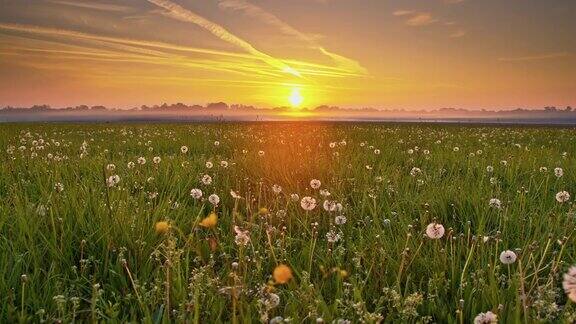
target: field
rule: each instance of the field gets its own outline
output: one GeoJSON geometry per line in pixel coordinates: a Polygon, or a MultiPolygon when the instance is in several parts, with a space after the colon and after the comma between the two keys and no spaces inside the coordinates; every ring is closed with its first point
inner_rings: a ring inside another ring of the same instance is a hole
{"type": "Polygon", "coordinates": [[[571,197],[576,187],[575,129],[404,124],[307,123],[201,124],[0,124],[0,322],[175,322],[198,323],[234,322],[355,323],[360,322],[471,323],[572,322],[576,320],[576,270],[568,271],[576,261],[574,238],[576,220],[571,197]]]}

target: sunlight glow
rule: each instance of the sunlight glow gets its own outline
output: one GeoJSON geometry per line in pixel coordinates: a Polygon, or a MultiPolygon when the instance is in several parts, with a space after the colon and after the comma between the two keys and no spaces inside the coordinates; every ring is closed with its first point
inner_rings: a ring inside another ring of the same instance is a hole
{"type": "Polygon", "coordinates": [[[291,93],[288,99],[293,108],[294,107],[299,107],[302,103],[304,99],[300,92],[300,89],[298,88],[293,88],[291,93]]]}

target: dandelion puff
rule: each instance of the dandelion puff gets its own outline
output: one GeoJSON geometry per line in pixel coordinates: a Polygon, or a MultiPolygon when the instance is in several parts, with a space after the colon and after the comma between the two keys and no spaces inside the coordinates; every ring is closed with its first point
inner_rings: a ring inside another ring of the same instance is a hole
{"type": "Polygon", "coordinates": [[[501,209],[501,202],[500,200],[496,198],[491,198],[489,202],[489,207],[496,209],[501,209]]]}
{"type": "Polygon", "coordinates": [[[312,189],[319,189],[321,185],[321,181],[317,179],[313,179],[310,181],[310,185],[312,189]]]}
{"type": "Polygon", "coordinates": [[[568,272],[563,275],[563,280],[562,285],[564,290],[568,297],[572,302],[576,302],[576,266],[571,266],[568,271],[568,272]]]}
{"type": "Polygon", "coordinates": [[[512,264],[516,261],[517,257],[516,253],[510,250],[506,250],[501,253],[499,258],[502,263],[508,265],[508,264],[512,264]]]}
{"type": "Polygon", "coordinates": [[[235,243],[240,246],[245,246],[249,244],[250,240],[250,235],[249,231],[245,230],[243,230],[237,226],[234,226],[234,230],[236,234],[235,237],[235,243]]]}
{"type": "Polygon", "coordinates": [[[282,191],[282,187],[276,184],[275,183],[272,187],[272,191],[276,194],[280,194],[282,191]]]}
{"type": "Polygon", "coordinates": [[[190,196],[195,199],[200,199],[202,197],[203,193],[201,189],[195,188],[190,190],[190,196]]]}
{"type": "Polygon", "coordinates": [[[210,185],[212,182],[212,178],[211,176],[206,174],[202,176],[201,181],[204,185],[210,185]]]}
{"type": "Polygon", "coordinates": [[[153,159],[153,163],[155,164],[159,164],[161,162],[161,158],[159,156],[155,156],[153,159]]]}
{"type": "Polygon", "coordinates": [[[208,201],[215,206],[217,206],[219,204],[220,200],[219,196],[216,194],[212,194],[208,197],[208,201]]]}
{"type": "Polygon", "coordinates": [[[59,193],[63,191],[64,189],[64,185],[62,183],[58,182],[56,183],[55,183],[54,187],[55,191],[59,193]]]}
{"type": "Polygon", "coordinates": [[[188,147],[186,146],[181,146],[180,151],[182,152],[180,153],[186,154],[188,151],[188,147]]]}
{"type": "Polygon", "coordinates": [[[313,210],[316,206],[316,199],[312,197],[306,196],[307,197],[303,197],[300,203],[301,203],[301,206],[304,210],[309,211],[313,210]]]}
{"type": "Polygon", "coordinates": [[[347,222],[347,218],[343,215],[339,215],[335,217],[335,221],[334,219],[336,225],[343,225],[347,222]]]}
{"type": "Polygon", "coordinates": [[[479,313],[474,319],[474,324],[493,324],[498,323],[498,319],[496,314],[495,314],[490,311],[489,311],[485,313],[479,313]]]}
{"type": "Polygon", "coordinates": [[[290,199],[295,202],[299,201],[300,199],[298,194],[294,193],[290,195],[290,199]]]}
{"type": "Polygon", "coordinates": [[[426,231],[426,235],[431,239],[439,239],[443,237],[445,233],[445,229],[443,225],[435,223],[431,223],[427,226],[426,231]]]}
{"type": "Polygon", "coordinates": [[[571,196],[570,195],[567,191],[559,191],[555,196],[556,200],[560,203],[564,203],[569,201],[571,196]]]}
{"type": "Polygon", "coordinates": [[[563,176],[564,174],[564,170],[562,168],[558,167],[557,166],[554,170],[554,173],[557,178],[559,178],[563,176]]]}

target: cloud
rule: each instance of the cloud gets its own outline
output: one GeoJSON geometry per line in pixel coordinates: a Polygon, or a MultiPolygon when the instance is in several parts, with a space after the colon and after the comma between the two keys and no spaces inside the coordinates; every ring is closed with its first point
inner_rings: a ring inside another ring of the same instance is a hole
{"type": "Polygon", "coordinates": [[[498,61],[507,62],[512,62],[533,61],[546,60],[550,59],[561,58],[567,57],[572,55],[571,54],[567,52],[555,52],[551,53],[545,53],[537,55],[526,56],[514,57],[504,57],[498,58],[498,61]]]}
{"type": "Polygon", "coordinates": [[[319,51],[323,54],[329,57],[341,67],[354,73],[363,74],[367,73],[365,69],[358,62],[340,55],[330,52],[317,43],[316,38],[301,32],[275,15],[255,5],[244,0],[219,0],[219,8],[243,12],[246,15],[250,17],[259,19],[268,24],[277,28],[283,33],[290,36],[293,36],[307,43],[310,47],[319,51]]]}
{"type": "Polygon", "coordinates": [[[281,71],[296,76],[301,77],[300,73],[280,60],[258,50],[251,44],[230,32],[223,27],[177,4],[167,0],[148,0],[149,2],[167,10],[167,15],[172,18],[178,20],[192,23],[208,31],[222,40],[238,47],[253,55],[269,65],[279,69],[281,71]]]}
{"type": "MultiPolygon", "coordinates": [[[[8,42],[4,38],[5,47],[11,49],[8,54],[16,57],[33,54],[40,55],[54,54],[60,63],[69,60],[97,61],[113,63],[117,62],[160,65],[179,67],[179,71],[190,68],[212,70],[252,76],[279,78],[283,76],[278,69],[262,61],[260,57],[247,53],[240,53],[178,45],[160,42],[99,35],[69,30],[37,26],[5,23],[0,23],[0,33],[16,36],[17,40],[29,34],[33,36],[23,39],[39,43],[39,48],[33,48],[26,42],[26,47],[15,45],[7,46],[8,42]]],[[[282,60],[286,65],[293,66],[303,75],[331,77],[335,78],[351,76],[355,74],[342,68],[294,60],[282,60]]],[[[53,64],[56,68],[63,65],[53,64]]]]}
{"type": "Polygon", "coordinates": [[[444,0],[442,1],[446,4],[458,4],[463,2],[466,0],[444,0]]]}
{"type": "Polygon", "coordinates": [[[464,36],[468,33],[464,30],[460,30],[462,29],[458,30],[449,35],[450,38],[459,38],[464,36]]]}
{"type": "Polygon", "coordinates": [[[413,15],[407,20],[405,21],[406,25],[414,27],[417,27],[429,25],[434,23],[438,21],[438,19],[435,19],[432,15],[432,14],[425,12],[421,12],[423,13],[418,13],[413,15]]]}
{"type": "Polygon", "coordinates": [[[63,5],[76,7],[81,8],[99,10],[103,11],[120,12],[125,12],[130,10],[131,8],[126,6],[111,4],[104,3],[88,2],[75,1],[57,0],[47,0],[51,3],[63,5]]]}
{"type": "Polygon", "coordinates": [[[396,10],[398,11],[394,11],[393,14],[395,16],[402,16],[411,15],[415,12],[414,11],[408,10],[396,10]]]}

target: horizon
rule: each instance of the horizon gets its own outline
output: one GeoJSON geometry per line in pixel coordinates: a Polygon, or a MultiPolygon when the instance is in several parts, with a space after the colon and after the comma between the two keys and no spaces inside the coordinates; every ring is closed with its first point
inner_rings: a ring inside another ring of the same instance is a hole
{"type": "Polygon", "coordinates": [[[54,107],[101,105],[126,109],[156,102],[233,102],[254,107],[291,107],[296,111],[324,105],[357,109],[366,108],[414,111],[453,108],[474,111],[487,110],[540,109],[546,106],[566,107],[576,105],[576,80],[572,77],[576,71],[576,22],[572,19],[576,11],[576,2],[565,0],[550,3],[534,0],[526,0],[519,4],[477,0],[391,1],[295,0],[290,2],[238,0],[193,1],[189,0],[105,1],[32,0],[26,2],[7,0],[1,2],[0,23],[0,106],[31,106],[42,102],[54,107]]]}

